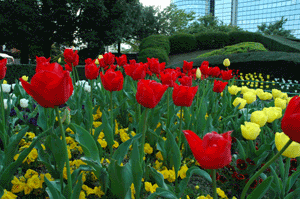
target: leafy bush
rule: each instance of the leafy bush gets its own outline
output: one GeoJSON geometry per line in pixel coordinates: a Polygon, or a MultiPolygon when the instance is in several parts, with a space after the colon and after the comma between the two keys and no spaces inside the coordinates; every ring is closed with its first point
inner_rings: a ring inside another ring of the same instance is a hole
{"type": "Polygon", "coordinates": [[[160,63],[165,62],[167,66],[169,59],[169,58],[165,50],[161,48],[146,48],[139,53],[138,58],[138,62],[142,62],[144,63],[148,62],[147,59],[148,58],[158,58],[160,63]]]}
{"type": "Polygon", "coordinates": [[[196,50],[197,46],[196,40],[194,36],[194,35],[182,33],[179,33],[169,37],[170,45],[170,54],[174,54],[190,52],[196,50]]]}
{"type": "Polygon", "coordinates": [[[139,51],[141,51],[147,48],[159,48],[159,47],[164,49],[169,56],[170,50],[170,46],[168,37],[164,35],[152,35],[148,37],[144,39],[143,39],[139,47],[139,51]]]}
{"type": "Polygon", "coordinates": [[[234,31],[229,33],[228,34],[230,44],[235,44],[243,42],[259,42],[261,41],[261,37],[262,35],[258,33],[251,32],[245,31],[244,32],[238,31],[234,31]]]}
{"type": "Polygon", "coordinates": [[[86,48],[78,51],[79,59],[79,65],[85,65],[85,60],[88,58],[95,59],[97,58],[99,54],[104,54],[105,50],[103,46],[102,48],[98,47],[100,48],[86,48]]]}
{"type": "Polygon", "coordinates": [[[207,57],[219,55],[226,55],[238,53],[256,52],[259,51],[267,51],[267,50],[261,43],[253,42],[245,42],[230,46],[225,46],[224,48],[212,51],[198,56],[197,58],[203,57],[207,57]]]}
{"type": "Polygon", "coordinates": [[[195,34],[195,38],[197,43],[197,49],[200,50],[213,49],[222,48],[227,45],[229,44],[229,37],[227,33],[223,32],[204,32],[206,33],[201,33],[195,34]]]}

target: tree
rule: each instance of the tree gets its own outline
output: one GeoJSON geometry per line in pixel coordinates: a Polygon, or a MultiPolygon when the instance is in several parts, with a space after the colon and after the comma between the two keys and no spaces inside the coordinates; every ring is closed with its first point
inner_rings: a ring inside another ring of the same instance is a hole
{"type": "Polygon", "coordinates": [[[258,30],[257,32],[261,33],[265,35],[277,35],[286,37],[297,38],[290,33],[293,31],[289,30],[285,30],[283,27],[283,26],[287,21],[287,17],[285,20],[283,16],[282,16],[281,20],[277,21],[273,23],[270,23],[267,27],[266,23],[262,23],[262,24],[257,26],[258,30]]]}
{"type": "Polygon", "coordinates": [[[191,34],[202,32],[214,32],[218,31],[222,32],[241,31],[243,30],[240,27],[236,26],[232,26],[231,24],[227,25],[225,24],[216,17],[210,14],[198,18],[197,21],[194,22],[189,25],[188,28],[185,29],[185,32],[191,34]]]}

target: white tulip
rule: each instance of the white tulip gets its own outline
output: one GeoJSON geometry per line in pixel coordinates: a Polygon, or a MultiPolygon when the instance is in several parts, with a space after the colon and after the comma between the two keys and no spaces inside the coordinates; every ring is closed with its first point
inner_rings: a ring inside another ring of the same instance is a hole
{"type": "Polygon", "coordinates": [[[16,84],[12,84],[12,88],[14,91],[14,88],[16,84]]]}
{"type": "Polygon", "coordinates": [[[14,93],[10,93],[11,98],[16,98],[15,94],[14,93]]]}
{"type": "Polygon", "coordinates": [[[9,84],[2,84],[2,89],[4,93],[10,93],[11,89],[11,85],[9,84]]]}
{"type": "MultiPolygon", "coordinates": [[[[7,99],[5,99],[3,100],[4,106],[4,107],[6,110],[8,106],[7,102],[7,99]]],[[[10,100],[10,104],[12,104],[12,100],[10,100]]]]}
{"type": "Polygon", "coordinates": [[[85,85],[84,90],[90,93],[91,91],[91,86],[87,85],[85,85]]]}
{"type": "Polygon", "coordinates": [[[27,108],[28,106],[28,104],[29,100],[28,100],[24,98],[20,100],[20,106],[23,108],[27,108]]]}

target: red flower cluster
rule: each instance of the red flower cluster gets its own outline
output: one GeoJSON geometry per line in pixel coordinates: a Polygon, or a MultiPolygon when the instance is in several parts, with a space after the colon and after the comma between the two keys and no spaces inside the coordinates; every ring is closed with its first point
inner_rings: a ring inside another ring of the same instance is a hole
{"type": "Polygon", "coordinates": [[[77,49],[74,53],[73,50],[74,49],[65,49],[64,54],[64,59],[66,63],[65,67],[67,68],[65,69],[71,72],[72,71],[72,67],[74,67],[78,65],[79,61],[79,57],[77,53],[77,49]]]}
{"type": "Polygon", "coordinates": [[[97,78],[99,75],[99,69],[95,63],[95,60],[93,60],[90,58],[89,58],[85,60],[86,65],[85,66],[85,72],[86,78],[90,80],[94,79],[98,79],[97,78]]]}
{"type": "Polygon", "coordinates": [[[4,79],[4,78],[6,74],[7,66],[6,68],[7,60],[8,59],[4,59],[0,60],[0,80],[4,79]]]}

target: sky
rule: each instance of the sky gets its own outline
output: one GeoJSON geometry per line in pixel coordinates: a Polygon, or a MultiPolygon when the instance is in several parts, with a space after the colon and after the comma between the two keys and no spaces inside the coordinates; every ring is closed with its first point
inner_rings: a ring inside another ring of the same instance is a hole
{"type": "Polygon", "coordinates": [[[152,6],[152,5],[156,7],[159,6],[161,6],[161,9],[159,10],[163,10],[166,7],[170,5],[170,0],[139,0],[139,2],[143,4],[145,6],[152,6]]]}

